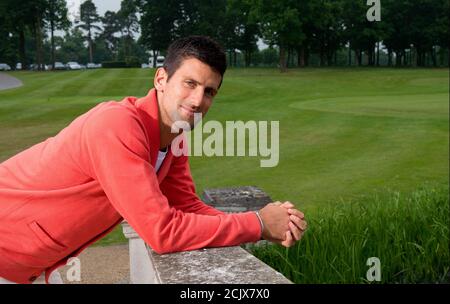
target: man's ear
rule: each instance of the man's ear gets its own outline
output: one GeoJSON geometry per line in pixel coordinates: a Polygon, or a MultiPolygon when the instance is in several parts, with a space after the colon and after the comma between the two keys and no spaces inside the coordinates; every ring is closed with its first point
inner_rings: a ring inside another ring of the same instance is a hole
{"type": "Polygon", "coordinates": [[[164,92],[166,81],[167,83],[167,76],[168,76],[166,71],[164,68],[160,67],[161,68],[158,68],[155,74],[154,81],[154,86],[157,91],[159,91],[164,92]]]}

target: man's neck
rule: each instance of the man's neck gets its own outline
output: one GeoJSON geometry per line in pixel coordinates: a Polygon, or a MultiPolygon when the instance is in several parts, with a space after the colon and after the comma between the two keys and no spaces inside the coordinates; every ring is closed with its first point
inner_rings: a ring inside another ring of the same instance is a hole
{"type": "Polygon", "coordinates": [[[164,124],[160,118],[159,124],[160,128],[160,150],[165,150],[171,143],[179,134],[180,133],[173,133],[171,132],[171,128],[164,124]]]}
{"type": "Polygon", "coordinates": [[[172,133],[171,126],[164,120],[166,120],[161,113],[161,109],[160,100],[162,100],[162,96],[161,96],[160,92],[157,92],[158,116],[159,120],[160,138],[160,145],[159,149],[161,150],[165,150],[171,143],[181,132],[180,130],[180,133],[172,133]]]}

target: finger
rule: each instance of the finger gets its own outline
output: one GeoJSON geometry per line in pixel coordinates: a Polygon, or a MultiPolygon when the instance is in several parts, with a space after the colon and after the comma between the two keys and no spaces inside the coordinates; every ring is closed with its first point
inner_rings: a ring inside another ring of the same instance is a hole
{"type": "Polygon", "coordinates": [[[293,222],[289,222],[289,226],[290,230],[294,237],[296,241],[300,240],[301,236],[301,233],[299,229],[293,222]]]}
{"type": "Polygon", "coordinates": [[[288,213],[292,215],[294,215],[302,219],[304,218],[304,213],[296,209],[292,208],[290,209],[288,209],[288,213]]]}
{"type": "Polygon", "coordinates": [[[283,207],[288,209],[290,208],[294,208],[295,206],[295,205],[288,201],[287,201],[282,204],[280,205],[283,207]]]}
{"type": "Polygon", "coordinates": [[[282,204],[281,202],[277,201],[275,202],[274,202],[271,204],[278,206],[282,204]]]}
{"type": "Polygon", "coordinates": [[[284,246],[287,247],[287,248],[292,246],[294,243],[292,235],[290,231],[287,231],[286,234],[286,239],[282,242],[280,243],[284,246]]]}
{"type": "Polygon", "coordinates": [[[305,231],[307,227],[307,222],[294,215],[290,215],[290,220],[301,230],[305,231]]]}

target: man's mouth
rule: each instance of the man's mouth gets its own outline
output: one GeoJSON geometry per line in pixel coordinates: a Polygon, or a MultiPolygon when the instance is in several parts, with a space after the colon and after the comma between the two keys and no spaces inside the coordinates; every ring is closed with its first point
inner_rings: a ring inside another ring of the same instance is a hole
{"type": "Polygon", "coordinates": [[[194,116],[194,112],[195,113],[197,112],[192,109],[192,108],[182,105],[180,106],[181,110],[185,116],[189,117],[189,118],[194,116]]]}

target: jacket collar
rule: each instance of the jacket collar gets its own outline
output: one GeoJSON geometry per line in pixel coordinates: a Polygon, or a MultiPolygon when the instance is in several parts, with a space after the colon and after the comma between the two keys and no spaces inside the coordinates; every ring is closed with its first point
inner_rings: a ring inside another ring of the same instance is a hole
{"type": "Polygon", "coordinates": [[[148,137],[149,137],[150,151],[151,164],[155,167],[159,149],[160,145],[159,109],[156,91],[153,87],[146,96],[137,100],[135,104],[139,114],[144,122],[148,137]]]}

